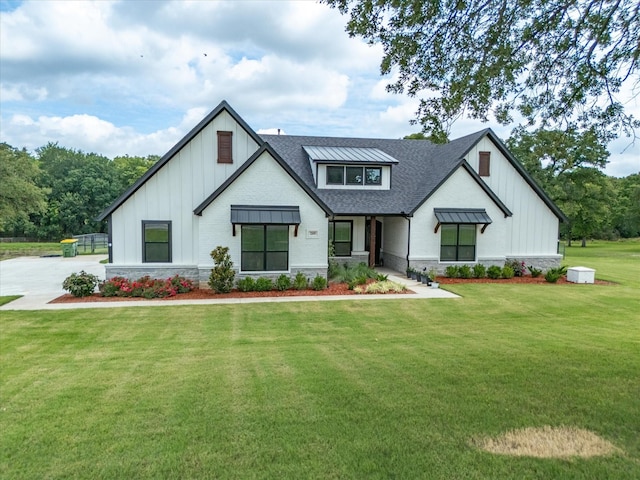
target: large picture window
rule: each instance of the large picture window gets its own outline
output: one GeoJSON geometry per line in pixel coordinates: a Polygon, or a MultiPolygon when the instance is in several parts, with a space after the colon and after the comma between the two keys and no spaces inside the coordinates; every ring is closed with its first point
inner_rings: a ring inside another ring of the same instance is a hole
{"type": "Polygon", "coordinates": [[[329,221],[329,242],[334,245],[334,256],[350,256],[352,249],[352,221],[329,221]]]}
{"type": "Polygon", "coordinates": [[[143,235],[143,262],[148,263],[160,262],[167,263],[172,262],[171,247],[171,221],[142,221],[143,235]]]}
{"type": "Polygon", "coordinates": [[[440,261],[475,261],[476,237],[476,224],[446,224],[441,226],[441,242],[440,261]]]}
{"type": "Polygon", "coordinates": [[[242,271],[288,271],[289,225],[258,225],[242,225],[241,230],[241,267],[242,271]]]}

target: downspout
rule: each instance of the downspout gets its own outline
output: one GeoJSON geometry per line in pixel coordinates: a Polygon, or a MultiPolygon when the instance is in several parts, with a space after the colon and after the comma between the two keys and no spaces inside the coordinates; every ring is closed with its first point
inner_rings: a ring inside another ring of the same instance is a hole
{"type": "Polygon", "coordinates": [[[112,241],[112,215],[109,215],[107,222],[108,238],[107,237],[108,255],[108,261],[111,265],[113,262],[112,241]]]}
{"type": "Polygon", "coordinates": [[[410,245],[411,225],[411,217],[403,212],[401,212],[401,213],[408,222],[408,230],[407,245],[406,264],[406,268],[407,270],[410,266],[409,259],[410,245]]]}

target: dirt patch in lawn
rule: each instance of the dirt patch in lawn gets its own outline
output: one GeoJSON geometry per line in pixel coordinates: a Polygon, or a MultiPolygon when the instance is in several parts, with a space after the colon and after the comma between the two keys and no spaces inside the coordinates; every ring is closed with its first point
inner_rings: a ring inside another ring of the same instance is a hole
{"type": "Polygon", "coordinates": [[[605,456],[620,453],[620,449],[592,432],[582,429],[571,427],[555,427],[545,426],[538,428],[527,428],[510,431],[494,438],[483,438],[473,441],[474,445],[481,449],[490,453],[517,456],[524,456],[542,458],[569,458],[573,457],[588,458],[596,456],[605,456]]]}
{"type": "MultiPolygon", "coordinates": [[[[349,289],[347,283],[330,283],[327,288],[319,291],[311,289],[278,291],[274,290],[262,292],[243,292],[236,290],[226,294],[219,294],[209,289],[196,289],[190,292],[153,300],[160,301],[189,300],[240,298],[279,297],[312,296],[329,296],[342,295],[346,296],[357,295],[354,291],[349,289]]],[[[149,299],[134,297],[102,297],[99,293],[95,293],[87,297],[75,297],[70,294],[62,295],[48,303],[75,303],[98,302],[140,301],[149,299]]],[[[409,289],[402,293],[414,294],[414,292],[409,289]]],[[[391,295],[396,294],[393,292],[389,292],[385,294],[391,295]]]]}

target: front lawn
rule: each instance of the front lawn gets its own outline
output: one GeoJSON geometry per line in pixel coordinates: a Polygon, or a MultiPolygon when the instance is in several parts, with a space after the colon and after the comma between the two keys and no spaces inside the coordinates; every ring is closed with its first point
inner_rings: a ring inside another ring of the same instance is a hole
{"type": "Polygon", "coordinates": [[[640,478],[640,375],[640,303],[638,292],[639,247],[637,243],[615,260],[602,259],[597,255],[575,258],[571,247],[566,264],[596,267],[598,278],[621,281],[619,285],[451,285],[462,299],[357,301],[106,309],[0,313],[0,477],[5,478],[532,478],[640,478]],[[544,426],[581,428],[593,432],[621,449],[611,456],[567,459],[516,457],[480,452],[472,441],[481,436],[496,436],[513,429],[544,426]]]}

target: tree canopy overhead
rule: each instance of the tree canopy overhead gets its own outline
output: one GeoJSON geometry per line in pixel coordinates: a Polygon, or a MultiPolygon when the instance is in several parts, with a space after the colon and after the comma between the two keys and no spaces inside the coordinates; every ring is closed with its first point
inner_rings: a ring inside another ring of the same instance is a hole
{"type": "Polygon", "coordinates": [[[421,124],[425,133],[444,138],[453,121],[463,114],[486,121],[491,114],[502,124],[511,123],[514,112],[518,112],[532,125],[558,127],[596,125],[603,138],[623,130],[629,134],[639,123],[625,112],[618,95],[621,86],[626,80],[638,81],[640,45],[640,3],[634,0],[322,0],[350,17],[346,29],[351,36],[360,36],[370,43],[379,43],[385,48],[380,70],[382,74],[398,73],[387,90],[421,98],[416,122],[421,124]]]}

